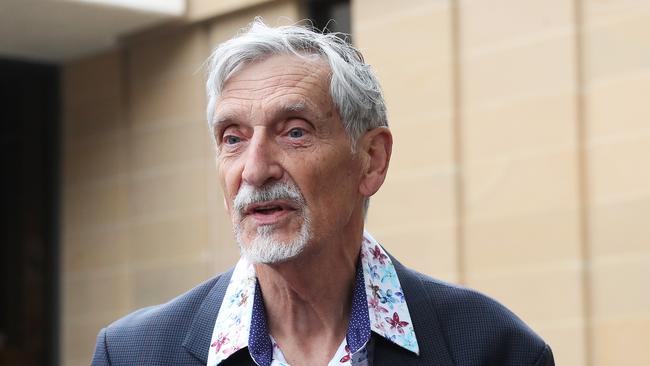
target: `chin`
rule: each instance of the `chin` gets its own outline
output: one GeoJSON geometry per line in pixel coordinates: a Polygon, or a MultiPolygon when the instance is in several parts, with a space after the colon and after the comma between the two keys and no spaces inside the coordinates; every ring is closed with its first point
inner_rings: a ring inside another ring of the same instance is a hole
{"type": "Polygon", "coordinates": [[[258,226],[255,233],[251,235],[246,235],[251,239],[247,240],[243,239],[244,234],[242,228],[238,226],[235,230],[236,239],[242,255],[251,263],[270,264],[277,264],[289,261],[299,256],[307,246],[311,238],[311,229],[308,221],[304,221],[299,230],[288,237],[282,237],[276,232],[273,225],[266,225],[258,226]]]}

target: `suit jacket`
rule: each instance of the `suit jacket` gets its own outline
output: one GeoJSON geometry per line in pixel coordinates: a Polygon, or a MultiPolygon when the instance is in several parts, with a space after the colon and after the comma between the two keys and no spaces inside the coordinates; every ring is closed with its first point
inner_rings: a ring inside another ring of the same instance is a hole
{"type": "MultiPolygon", "coordinates": [[[[392,257],[410,312],[420,350],[419,356],[407,351],[376,335],[373,365],[439,365],[552,366],[554,362],[550,347],[517,317],[499,303],[475,291],[441,282],[406,268],[392,257]]],[[[206,282],[165,304],[139,310],[106,327],[99,333],[92,365],[206,365],[214,323],[231,276],[231,270],[206,282]]],[[[245,347],[226,360],[221,365],[255,365],[245,347]]]]}

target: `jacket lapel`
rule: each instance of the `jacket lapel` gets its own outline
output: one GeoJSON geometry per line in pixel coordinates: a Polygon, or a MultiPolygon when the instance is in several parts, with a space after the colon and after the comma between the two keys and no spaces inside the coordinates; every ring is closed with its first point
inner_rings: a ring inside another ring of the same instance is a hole
{"type": "Polygon", "coordinates": [[[184,348],[205,365],[207,362],[207,358],[210,347],[210,343],[217,315],[232,275],[232,269],[219,276],[216,282],[208,294],[204,299],[193,319],[190,327],[183,343],[184,348]]]}
{"type": "Polygon", "coordinates": [[[401,348],[391,343],[383,340],[378,342],[375,349],[374,365],[394,365],[398,364],[419,365],[455,365],[448,349],[437,314],[429,298],[430,294],[424,287],[420,275],[406,268],[393,257],[391,256],[394,265],[407,302],[419,347],[420,355],[416,355],[401,348]]]}

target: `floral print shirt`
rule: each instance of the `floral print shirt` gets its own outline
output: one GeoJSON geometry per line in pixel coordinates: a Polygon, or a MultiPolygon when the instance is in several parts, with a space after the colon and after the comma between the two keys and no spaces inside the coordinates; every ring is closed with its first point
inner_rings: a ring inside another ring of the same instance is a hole
{"type": "MultiPolygon", "coordinates": [[[[393,264],[384,250],[369,233],[364,232],[363,240],[353,293],[350,319],[346,336],[328,366],[358,366],[372,365],[372,332],[413,353],[419,354],[419,349],[407,304],[393,264]]],[[[207,366],[216,366],[239,350],[247,347],[253,360],[260,366],[289,366],[282,352],[267,330],[265,310],[260,288],[256,278],[254,266],[242,257],[235,267],[216,320],[211,341],[207,366]]]]}

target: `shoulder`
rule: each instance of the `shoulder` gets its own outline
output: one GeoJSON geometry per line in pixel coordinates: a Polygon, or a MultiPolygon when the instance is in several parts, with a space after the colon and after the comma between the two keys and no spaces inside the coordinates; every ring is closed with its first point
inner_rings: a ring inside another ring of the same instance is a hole
{"type": "Polygon", "coordinates": [[[166,303],[140,309],[118,320],[104,328],[98,336],[93,365],[113,364],[111,365],[130,364],[135,356],[140,364],[174,364],[179,362],[184,363],[178,358],[188,353],[180,351],[182,346],[192,327],[196,329],[211,326],[199,316],[203,308],[207,306],[213,309],[218,309],[222,297],[218,295],[221,285],[228,282],[231,272],[226,272],[203,283],[166,303]],[[111,360],[105,363],[101,360],[111,360]]]}
{"type": "MultiPolygon", "coordinates": [[[[533,365],[552,365],[552,356],[549,346],[533,330],[511,311],[497,301],[475,290],[438,280],[399,265],[401,274],[400,279],[404,278],[412,292],[419,288],[421,293],[407,293],[407,303],[412,313],[416,334],[423,328],[428,326],[437,327],[452,357],[458,364],[533,365]],[[417,306],[411,310],[412,297],[417,306]],[[417,318],[421,324],[415,323],[417,318]]],[[[424,334],[429,330],[423,330],[424,334]]]]}
{"type": "Polygon", "coordinates": [[[173,299],[166,303],[140,309],[116,321],[108,326],[106,330],[129,332],[129,331],[146,332],[150,327],[154,327],[159,330],[163,327],[175,327],[185,325],[192,320],[192,318],[210,291],[221,276],[221,274],[197,286],[185,293],[173,299]]]}

